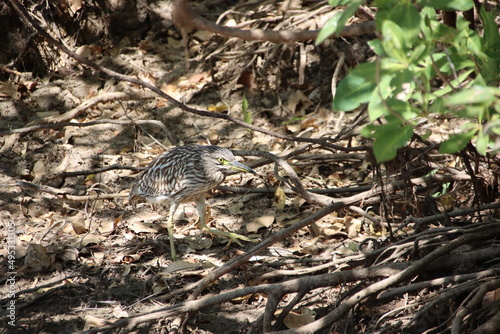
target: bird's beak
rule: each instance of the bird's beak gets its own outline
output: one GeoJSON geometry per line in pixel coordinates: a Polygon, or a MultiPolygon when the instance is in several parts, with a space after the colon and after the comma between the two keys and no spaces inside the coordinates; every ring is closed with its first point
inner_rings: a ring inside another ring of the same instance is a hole
{"type": "Polygon", "coordinates": [[[227,165],[230,166],[230,169],[240,172],[246,172],[251,173],[255,175],[257,174],[254,170],[247,166],[237,161],[230,161],[232,162],[227,162],[227,165]]]}

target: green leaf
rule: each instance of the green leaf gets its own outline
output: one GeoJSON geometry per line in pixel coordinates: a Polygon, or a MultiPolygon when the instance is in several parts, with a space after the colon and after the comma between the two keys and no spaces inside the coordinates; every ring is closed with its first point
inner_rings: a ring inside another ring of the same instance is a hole
{"type": "Polygon", "coordinates": [[[474,131],[470,131],[454,135],[452,135],[446,140],[442,142],[439,149],[439,153],[448,154],[453,154],[462,150],[463,150],[473,137],[476,132],[474,129],[474,131]]]}
{"type": "Polygon", "coordinates": [[[476,142],[476,148],[479,154],[484,155],[486,155],[488,147],[489,141],[489,136],[485,135],[482,131],[479,131],[476,142]]]}
{"type": "Polygon", "coordinates": [[[336,13],[325,25],[321,30],[316,39],[315,45],[318,45],[331,36],[334,35],[338,36],[343,30],[348,19],[352,17],[356,12],[360,6],[366,0],[357,0],[355,1],[351,1],[348,7],[342,12],[336,13]]]}
{"type": "Polygon", "coordinates": [[[421,134],[422,141],[423,139],[424,141],[428,139],[431,135],[433,133],[429,130],[428,129],[425,133],[421,134]]]}
{"type": "Polygon", "coordinates": [[[497,25],[495,21],[495,15],[492,10],[489,12],[484,9],[484,6],[481,6],[480,15],[484,25],[483,26],[484,51],[491,56],[494,57],[500,58],[500,53],[499,55],[500,47],[500,36],[497,25]]]}
{"type": "Polygon", "coordinates": [[[471,9],[474,5],[473,0],[417,0],[421,5],[431,7],[437,9],[453,11],[465,11],[471,9]]]}
{"type": "Polygon", "coordinates": [[[376,54],[380,56],[384,56],[386,55],[382,47],[381,42],[379,39],[374,39],[372,40],[367,42],[368,44],[376,54]]]}
{"type": "Polygon", "coordinates": [[[357,108],[360,104],[368,102],[376,86],[375,80],[376,64],[374,63],[363,63],[358,66],[340,82],[336,92],[336,95],[333,102],[333,109],[336,110],[348,111],[357,108]]]}
{"type": "Polygon", "coordinates": [[[382,103],[382,100],[386,100],[392,93],[391,89],[390,84],[393,78],[389,75],[384,75],[380,80],[375,92],[371,96],[368,106],[368,114],[371,122],[384,115],[388,115],[389,111],[384,103],[382,103]]]}
{"type": "Polygon", "coordinates": [[[381,9],[387,9],[394,8],[399,2],[400,4],[400,0],[377,0],[375,1],[376,7],[377,7],[381,9]]]}
{"type": "Polygon", "coordinates": [[[329,0],[328,2],[330,6],[334,7],[347,5],[353,1],[351,0],[329,0]]]}
{"type": "Polygon", "coordinates": [[[375,125],[371,123],[368,124],[362,128],[361,127],[360,133],[361,135],[367,138],[374,138],[375,131],[377,130],[378,126],[375,125]]]}
{"type": "Polygon", "coordinates": [[[408,64],[407,58],[405,54],[405,50],[404,45],[405,41],[403,31],[397,24],[392,21],[387,20],[382,23],[382,33],[383,37],[382,44],[384,50],[389,56],[403,64],[408,64]]]}
{"type": "Polygon", "coordinates": [[[427,45],[423,44],[418,44],[412,51],[409,59],[409,63],[412,64],[417,65],[425,59],[423,58],[429,57],[429,48],[427,45]]]}
{"type": "Polygon", "coordinates": [[[399,4],[395,7],[388,10],[389,14],[387,18],[397,24],[401,29],[404,32],[403,37],[405,47],[409,48],[412,47],[414,41],[417,39],[420,32],[420,15],[418,11],[412,3],[404,2],[399,4]]]}
{"type": "Polygon", "coordinates": [[[395,158],[397,154],[397,150],[405,145],[411,138],[413,134],[413,128],[410,126],[401,126],[399,122],[393,122],[377,127],[373,135],[375,138],[373,149],[375,156],[378,162],[383,162],[391,160],[395,158]]]}
{"type": "Polygon", "coordinates": [[[252,116],[250,112],[248,110],[248,102],[245,96],[243,97],[242,106],[242,112],[244,121],[248,124],[252,124],[252,116]]]}
{"type": "Polygon", "coordinates": [[[393,113],[390,114],[395,113],[401,116],[403,119],[408,120],[414,119],[417,115],[417,114],[412,108],[410,103],[393,98],[390,98],[386,100],[386,103],[392,112],[393,113]]]}
{"type": "Polygon", "coordinates": [[[497,95],[500,95],[500,89],[498,88],[478,86],[474,86],[469,89],[461,91],[450,96],[446,101],[449,106],[454,106],[467,104],[471,104],[486,103],[491,104],[497,100],[497,95]]]}
{"type": "Polygon", "coordinates": [[[334,35],[338,28],[339,21],[342,15],[342,12],[338,12],[334,14],[334,15],[323,27],[318,34],[315,43],[316,46],[320,44],[330,37],[330,36],[334,35]]]}
{"type": "Polygon", "coordinates": [[[394,75],[391,81],[391,86],[393,95],[397,96],[398,99],[403,100],[407,100],[409,99],[414,88],[414,83],[415,77],[413,71],[405,69],[406,70],[397,71],[394,75]]]}

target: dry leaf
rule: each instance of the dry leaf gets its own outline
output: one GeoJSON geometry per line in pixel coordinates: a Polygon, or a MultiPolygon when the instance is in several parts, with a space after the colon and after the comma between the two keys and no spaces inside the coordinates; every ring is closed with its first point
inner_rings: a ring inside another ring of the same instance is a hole
{"type": "Polygon", "coordinates": [[[301,124],[296,123],[294,124],[286,124],[285,127],[289,132],[294,133],[299,133],[297,132],[301,131],[301,124]]]}
{"type": "Polygon", "coordinates": [[[212,247],[213,243],[212,239],[206,238],[199,237],[189,240],[187,240],[188,245],[192,248],[196,250],[200,250],[209,249],[212,247]]]}
{"type": "Polygon", "coordinates": [[[28,242],[28,243],[32,241],[33,239],[33,235],[27,234],[23,235],[21,235],[16,238],[21,241],[28,242]]]}
{"type": "Polygon", "coordinates": [[[496,302],[500,300],[500,288],[496,289],[497,290],[487,292],[483,298],[482,302],[483,306],[485,306],[494,302],[496,302]]]}
{"type": "Polygon", "coordinates": [[[49,172],[44,163],[42,160],[38,160],[35,164],[33,168],[33,172],[34,178],[35,180],[39,180],[45,175],[49,173],[49,172]]]}
{"type": "Polygon", "coordinates": [[[349,238],[356,238],[361,230],[362,224],[361,220],[352,218],[353,217],[346,217],[346,230],[347,228],[349,238]]]}
{"type": "Polygon", "coordinates": [[[172,264],[162,271],[162,273],[171,273],[175,272],[191,270],[195,270],[200,269],[200,264],[198,263],[194,263],[183,261],[176,261],[172,263],[172,264]]]}
{"type": "Polygon", "coordinates": [[[91,315],[85,315],[85,322],[84,331],[88,330],[93,327],[98,327],[102,326],[107,322],[103,319],[102,319],[95,317],[91,315]]]}
{"type": "Polygon", "coordinates": [[[67,262],[73,263],[77,262],[79,253],[78,249],[72,247],[70,248],[66,248],[57,253],[56,258],[57,256],[57,259],[61,260],[65,263],[69,263],[67,262]]]}
{"type": "Polygon", "coordinates": [[[192,35],[194,36],[200,40],[203,41],[207,41],[212,38],[213,35],[214,34],[208,31],[202,30],[198,30],[192,35]]]}
{"type": "Polygon", "coordinates": [[[245,206],[243,202],[241,200],[239,201],[234,203],[230,205],[228,209],[230,214],[233,215],[235,215],[241,213],[241,209],[245,206]]]}
{"type": "Polygon", "coordinates": [[[175,99],[180,99],[178,98],[182,97],[182,91],[181,93],[177,85],[163,83],[161,86],[161,90],[165,93],[169,95],[175,99]]]}
{"type": "Polygon", "coordinates": [[[274,196],[273,205],[276,209],[281,210],[283,210],[285,207],[286,201],[286,197],[285,193],[281,187],[277,187],[274,196]]]}
{"type": "Polygon", "coordinates": [[[203,73],[198,73],[191,76],[188,81],[195,84],[203,81],[204,80],[208,79],[210,75],[209,74],[208,72],[201,72],[203,73]]]}
{"type": "Polygon", "coordinates": [[[16,99],[17,95],[17,87],[10,81],[6,81],[8,82],[4,82],[0,83],[0,96],[3,97],[11,97],[12,99],[16,99]]]}
{"type": "Polygon", "coordinates": [[[79,234],[83,234],[88,232],[88,229],[87,229],[85,216],[82,211],[77,213],[77,214],[69,219],[70,222],[74,233],[79,234]]]}
{"type": "Polygon", "coordinates": [[[98,229],[100,234],[104,235],[105,236],[109,236],[115,229],[117,225],[116,220],[106,220],[108,221],[101,222],[98,229]]]}
{"type": "Polygon", "coordinates": [[[113,316],[116,318],[127,318],[129,316],[127,312],[123,310],[121,306],[119,305],[117,305],[113,310],[113,316]]]}
{"type": "Polygon", "coordinates": [[[104,236],[92,234],[87,234],[89,235],[85,235],[82,239],[78,239],[70,246],[78,248],[87,246],[91,244],[99,244],[102,240],[106,239],[104,236]]]}
{"type": "Polygon", "coordinates": [[[39,244],[30,244],[27,249],[26,257],[25,258],[24,263],[28,270],[32,272],[39,272],[50,267],[53,262],[51,258],[47,253],[45,247],[39,244]]]}
{"type": "Polygon", "coordinates": [[[228,20],[224,25],[228,27],[233,27],[237,25],[236,21],[234,20],[236,19],[232,19],[232,18],[228,20]]]}
{"type": "Polygon", "coordinates": [[[246,230],[251,233],[254,233],[258,231],[258,229],[263,228],[261,227],[266,227],[266,228],[272,225],[275,219],[275,215],[274,213],[272,214],[267,214],[259,217],[255,219],[251,222],[246,225],[246,230]]]}
{"type": "MultiPolygon", "coordinates": [[[[124,256],[123,257],[121,262],[124,263],[130,263],[137,262],[142,257],[138,254],[128,254],[124,256]]],[[[128,267],[130,267],[129,265],[128,267]]]]}
{"type": "MultiPolygon", "coordinates": [[[[284,324],[290,329],[295,329],[311,323],[315,321],[316,312],[308,307],[304,307],[297,311],[299,312],[294,311],[290,312],[287,315],[284,320],[284,324]]],[[[278,311],[274,314],[277,316],[282,312],[278,311]]]]}
{"type": "Polygon", "coordinates": [[[157,294],[162,292],[168,289],[169,288],[165,283],[159,280],[155,280],[154,284],[153,282],[152,290],[153,294],[157,294]]]}
{"type": "Polygon", "coordinates": [[[130,230],[131,230],[136,233],[154,233],[158,232],[159,228],[158,224],[148,223],[144,223],[137,221],[133,222],[129,222],[128,226],[130,230]]]}
{"type": "Polygon", "coordinates": [[[290,96],[287,103],[287,107],[293,114],[298,115],[303,115],[305,114],[305,110],[311,105],[313,105],[313,102],[306,97],[302,91],[298,90],[293,93],[290,96]]]}
{"type": "Polygon", "coordinates": [[[82,8],[82,0],[68,0],[68,1],[70,12],[72,15],[73,17],[75,13],[82,8]]]}
{"type": "Polygon", "coordinates": [[[252,90],[258,88],[254,78],[253,72],[249,70],[242,72],[237,82],[237,84],[241,84],[242,85],[248,90],[252,90]]]}
{"type": "Polygon", "coordinates": [[[228,105],[222,102],[219,102],[215,105],[210,105],[208,108],[209,111],[220,113],[223,112],[227,112],[228,110],[228,105]]]}
{"type": "Polygon", "coordinates": [[[299,246],[299,247],[298,251],[302,252],[304,254],[310,254],[314,255],[318,254],[319,250],[317,244],[319,240],[319,237],[316,237],[312,239],[305,242],[302,242],[299,246]]]}

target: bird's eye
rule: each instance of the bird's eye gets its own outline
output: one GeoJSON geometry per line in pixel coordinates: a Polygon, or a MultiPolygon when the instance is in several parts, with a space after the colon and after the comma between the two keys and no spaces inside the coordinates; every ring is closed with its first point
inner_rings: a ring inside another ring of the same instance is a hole
{"type": "Polygon", "coordinates": [[[225,160],[223,160],[225,159],[221,157],[217,159],[220,164],[223,164],[225,160]]]}

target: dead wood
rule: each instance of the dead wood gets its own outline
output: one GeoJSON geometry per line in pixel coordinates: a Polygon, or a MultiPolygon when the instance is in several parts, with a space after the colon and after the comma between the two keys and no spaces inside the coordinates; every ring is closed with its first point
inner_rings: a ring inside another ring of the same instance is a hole
{"type": "MultiPolygon", "coordinates": [[[[203,30],[228,37],[235,37],[242,40],[249,40],[266,41],[276,43],[290,43],[300,41],[311,41],[315,40],[320,30],[304,31],[270,31],[259,29],[253,29],[245,30],[228,27],[216,24],[192,12],[188,4],[188,0],[174,0],[174,10],[172,18],[177,27],[186,34],[198,30],[203,30]]],[[[373,33],[375,30],[375,21],[370,21],[347,26],[344,29],[338,36],[331,36],[330,38],[346,37],[351,36],[356,36],[373,33]]]]}

